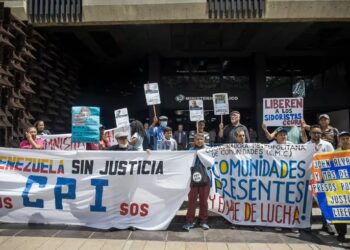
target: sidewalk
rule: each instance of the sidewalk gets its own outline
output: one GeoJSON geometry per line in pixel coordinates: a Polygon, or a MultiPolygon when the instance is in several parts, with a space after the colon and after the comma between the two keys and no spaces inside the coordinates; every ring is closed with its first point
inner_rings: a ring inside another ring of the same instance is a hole
{"type": "Polygon", "coordinates": [[[182,210],[180,210],[166,231],[142,231],[138,230],[134,231],[126,230],[108,231],[76,226],[52,225],[3,224],[0,224],[0,250],[13,249],[41,249],[45,250],[54,249],[70,250],[77,249],[148,249],[152,250],[165,249],[172,249],[177,250],[188,249],[192,250],[201,249],[218,249],[222,250],[229,249],[237,249],[241,250],[250,249],[274,249],[278,250],[291,249],[350,249],[350,243],[342,243],[337,242],[335,236],[330,236],[325,233],[320,231],[321,225],[318,221],[312,225],[312,233],[301,232],[297,233],[293,233],[289,230],[276,231],[272,228],[265,228],[261,231],[255,231],[253,227],[238,227],[235,229],[230,229],[230,224],[221,217],[211,213],[208,224],[212,227],[209,231],[204,231],[200,228],[195,228],[188,232],[184,232],[181,227],[185,221],[182,210]]]}

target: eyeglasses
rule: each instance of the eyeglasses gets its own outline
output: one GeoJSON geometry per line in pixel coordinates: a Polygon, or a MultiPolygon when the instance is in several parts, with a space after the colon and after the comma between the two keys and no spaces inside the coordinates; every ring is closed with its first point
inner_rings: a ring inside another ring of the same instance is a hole
{"type": "Polygon", "coordinates": [[[121,137],[117,138],[117,140],[126,140],[128,138],[126,137],[121,137]]]}

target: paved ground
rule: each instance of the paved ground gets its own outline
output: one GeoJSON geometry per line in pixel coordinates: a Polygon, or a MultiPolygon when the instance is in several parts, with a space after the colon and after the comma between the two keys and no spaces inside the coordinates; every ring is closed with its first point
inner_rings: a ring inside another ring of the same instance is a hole
{"type": "Polygon", "coordinates": [[[0,249],[45,249],[43,250],[56,249],[70,250],[77,249],[148,249],[154,250],[163,249],[173,249],[177,250],[186,249],[194,250],[199,249],[217,249],[221,250],[230,249],[274,249],[278,250],[291,249],[350,249],[350,243],[339,243],[334,236],[330,236],[320,231],[321,226],[318,215],[313,217],[315,221],[313,224],[312,233],[301,232],[299,233],[293,233],[288,230],[276,231],[272,228],[265,228],[261,231],[257,231],[250,227],[238,227],[235,229],[230,229],[230,224],[220,217],[211,214],[208,224],[212,227],[206,232],[199,228],[195,228],[188,232],[182,231],[181,227],[185,220],[182,210],[178,214],[174,219],[167,231],[141,231],[119,230],[111,232],[83,227],[58,225],[60,226],[50,225],[4,224],[0,224],[0,249]]]}

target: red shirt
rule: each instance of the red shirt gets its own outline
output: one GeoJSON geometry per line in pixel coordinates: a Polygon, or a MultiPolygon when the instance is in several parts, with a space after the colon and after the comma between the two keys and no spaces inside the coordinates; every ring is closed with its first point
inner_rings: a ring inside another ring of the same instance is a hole
{"type": "MultiPolygon", "coordinates": [[[[22,140],[20,144],[20,148],[23,149],[33,149],[33,147],[26,138],[25,140],[22,140]]],[[[44,149],[45,147],[45,141],[39,138],[37,138],[36,140],[35,138],[35,143],[41,146],[41,149],[44,149]]]]}
{"type": "Polygon", "coordinates": [[[102,140],[98,143],[87,143],[86,146],[86,150],[103,150],[110,147],[112,145],[108,142],[106,143],[102,140]]]}

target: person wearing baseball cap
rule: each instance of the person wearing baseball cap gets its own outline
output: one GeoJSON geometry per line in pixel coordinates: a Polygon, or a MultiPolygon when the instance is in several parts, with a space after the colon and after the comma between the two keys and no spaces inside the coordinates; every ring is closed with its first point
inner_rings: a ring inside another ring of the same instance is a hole
{"type": "Polygon", "coordinates": [[[154,116],[153,118],[153,122],[150,126],[148,130],[150,138],[151,138],[151,149],[154,150],[160,150],[161,148],[162,141],[164,140],[164,129],[167,127],[168,123],[168,117],[163,115],[159,117],[159,121],[157,117],[158,116],[154,116]],[[158,122],[159,122],[159,126],[157,126],[158,122]]]}
{"type": "MultiPolygon", "coordinates": [[[[320,126],[322,132],[321,139],[329,142],[334,146],[332,147],[337,148],[339,143],[338,136],[339,132],[338,129],[330,125],[330,116],[327,114],[320,114],[318,118],[318,123],[320,126]]],[[[310,130],[310,126],[308,125],[306,125],[306,130],[310,130]]]]}
{"type": "MultiPolygon", "coordinates": [[[[343,131],[339,133],[339,140],[340,148],[336,150],[350,150],[350,132],[348,131],[343,131]]],[[[347,224],[345,223],[335,223],[334,225],[336,230],[338,234],[337,239],[342,242],[345,241],[345,236],[347,233],[347,224]]]]}
{"type": "Polygon", "coordinates": [[[108,150],[115,151],[132,151],[133,149],[133,148],[128,142],[128,135],[129,135],[127,131],[117,131],[115,137],[116,139],[118,144],[116,145],[114,145],[108,148],[108,150]]]}
{"type": "Polygon", "coordinates": [[[288,141],[288,130],[284,127],[278,127],[275,131],[275,139],[271,142],[270,143],[271,145],[280,144],[292,144],[292,142],[288,141]]]}

